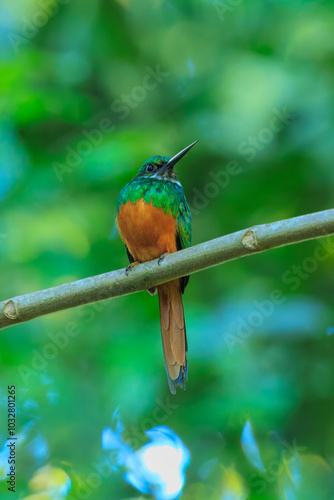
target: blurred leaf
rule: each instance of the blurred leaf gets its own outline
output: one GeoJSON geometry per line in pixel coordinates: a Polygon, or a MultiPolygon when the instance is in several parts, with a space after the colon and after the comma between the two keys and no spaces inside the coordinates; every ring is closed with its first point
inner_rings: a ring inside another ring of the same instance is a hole
{"type": "Polygon", "coordinates": [[[244,478],[236,471],[231,468],[229,468],[224,471],[223,478],[223,483],[221,500],[246,500],[249,496],[249,489],[244,478]]]}
{"type": "Polygon", "coordinates": [[[35,472],[33,476],[30,480],[28,484],[29,488],[36,491],[40,491],[45,493],[51,497],[56,497],[60,499],[65,498],[69,492],[71,488],[71,481],[67,474],[62,469],[46,465],[35,472]]]}

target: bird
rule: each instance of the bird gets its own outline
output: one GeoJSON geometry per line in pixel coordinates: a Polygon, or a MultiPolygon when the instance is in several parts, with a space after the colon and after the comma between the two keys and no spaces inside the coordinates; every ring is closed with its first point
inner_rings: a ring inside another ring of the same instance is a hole
{"type": "MultiPolygon", "coordinates": [[[[127,274],[137,264],[159,258],[158,265],[167,255],[191,246],[192,232],[191,213],[181,184],[175,171],[175,166],[198,141],[197,140],[172,157],[158,155],[148,158],[140,168],[136,176],[120,191],[116,205],[116,222],[119,233],[124,243],[130,264],[126,269],[127,274]]],[[[147,291],[153,296],[158,292],[161,333],[164,358],[169,388],[172,394],[176,394],[176,387],[185,388],[188,377],[187,354],[188,349],[182,297],[189,280],[189,276],[185,276],[178,279],[160,285],[147,291]]]]}

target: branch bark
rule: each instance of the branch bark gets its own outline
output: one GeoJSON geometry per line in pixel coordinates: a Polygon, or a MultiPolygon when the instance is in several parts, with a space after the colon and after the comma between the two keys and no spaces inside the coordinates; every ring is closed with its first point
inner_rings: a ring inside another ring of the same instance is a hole
{"type": "Polygon", "coordinates": [[[159,266],[156,260],[141,264],[133,268],[126,277],[124,269],[114,271],[47,289],[19,296],[0,302],[0,329],[54,312],[98,301],[138,292],[186,275],[190,274],[236,259],[275,248],[334,234],[334,209],[253,227],[211,240],[167,256],[159,266]]]}

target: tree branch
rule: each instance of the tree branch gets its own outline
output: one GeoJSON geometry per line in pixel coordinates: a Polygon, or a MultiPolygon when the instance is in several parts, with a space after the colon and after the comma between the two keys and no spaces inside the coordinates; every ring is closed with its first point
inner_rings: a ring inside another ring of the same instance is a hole
{"type": "Polygon", "coordinates": [[[19,296],[0,302],[0,329],[54,312],[79,306],[85,304],[129,294],[144,290],[183,276],[226,262],[252,254],[283,246],[334,234],[334,209],[272,223],[256,226],[215,239],[169,255],[158,265],[156,260],[141,264],[132,269],[127,277],[123,269],[80,280],[51,288],[19,296]]]}

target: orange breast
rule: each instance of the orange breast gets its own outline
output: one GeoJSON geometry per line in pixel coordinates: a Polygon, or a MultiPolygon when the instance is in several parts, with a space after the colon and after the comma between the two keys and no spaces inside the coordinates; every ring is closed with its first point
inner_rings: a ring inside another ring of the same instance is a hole
{"type": "Polygon", "coordinates": [[[120,206],[119,212],[117,216],[117,223],[120,235],[134,259],[143,262],[158,258],[165,253],[172,253],[177,251],[176,244],[176,220],[171,213],[165,214],[162,209],[159,209],[151,204],[145,203],[142,198],[135,203],[130,201],[120,206]]]}

